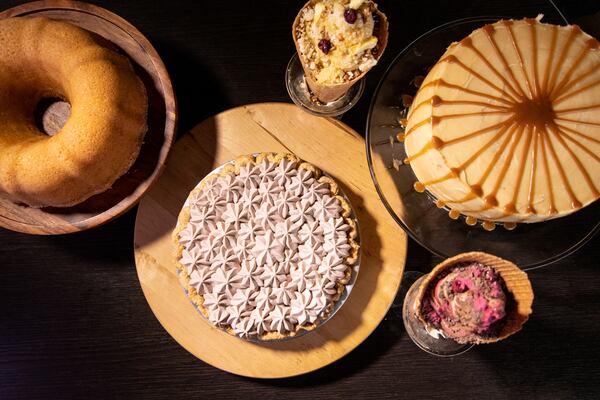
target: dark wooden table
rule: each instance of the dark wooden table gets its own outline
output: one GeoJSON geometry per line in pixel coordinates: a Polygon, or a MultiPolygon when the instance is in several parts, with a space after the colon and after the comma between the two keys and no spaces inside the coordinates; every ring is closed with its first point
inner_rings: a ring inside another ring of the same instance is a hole
{"type": "MultiPolygon", "coordinates": [[[[399,314],[393,308],[377,330],[349,356],[319,371],[291,379],[265,381],[242,378],[212,368],[186,352],[166,333],[148,308],[137,279],[132,250],[135,215],[134,209],[121,218],[95,230],[72,235],[49,237],[24,235],[0,229],[0,399],[128,398],[385,398],[600,398],[600,264],[600,240],[598,236],[575,254],[551,266],[529,273],[536,293],[533,316],[522,332],[502,343],[475,348],[459,358],[439,359],[420,351],[405,334],[399,314]]],[[[96,2],[132,22],[149,38],[162,56],[172,76],[180,106],[180,135],[212,114],[242,104],[267,101],[289,101],[283,81],[285,65],[294,51],[289,27],[303,0],[291,2],[270,1],[110,1],[96,2]]],[[[397,52],[423,32],[443,22],[471,15],[510,15],[535,16],[538,12],[555,13],[546,1],[513,2],[493,0],[481,1],[379,0],[391,23],[390,44],[380,64],[368,75],[366,93],[358,105],[342,119],[359,132],[364,132],[367,110],[375,85],[397,52]]],[[[566,2],[557,3],[569,19],[598,37],[600,4],[596,1],[566,2]]],[[[426,271],[439,261],[411,240],[406,269],[426,271]]],[[[16,5],[19,1],[0,1],[0,10],[16,5]]]]}

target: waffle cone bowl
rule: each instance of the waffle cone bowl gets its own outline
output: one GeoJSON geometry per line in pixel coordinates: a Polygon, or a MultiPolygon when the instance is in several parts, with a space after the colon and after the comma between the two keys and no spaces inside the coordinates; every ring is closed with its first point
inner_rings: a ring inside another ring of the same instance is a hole
{"type": "Polygon", "coordinates": [[[477,337],[471,340],[459,340],[452,338],[460,343],[470,343],[477,344],[498,342],[519,331],[532,313],[532,305],[534,296],[532,287],[526,273],[513,263],[498,257],[482,252],[467,252],[450,258],[437,265],[429,274],[425,276],[417,294],[415,302],[415,309],[418,320],[429,326],[422,312],[422,307],[424,300],[433,284],[446,272],[459,264],[470,262],[477,262],[492,268],[501,276],[505,284],[507,299],[507,305],[505,323],[498,333],[492,337],[477,337]]]}
{"type": "MultiPolygon", "coordinates": [[[[313,6],[321,0],[309,0],[302,8],[295,18],[292,28],[292,34],[301,64],[305,73],[305,78],[309,88],[314,95],[320,102],[327,103],[337,100],[345,94],[350,88],[364,77],[369,70],[363,71],[352,79],[346,82],[337,84],[330,84],[318,83],[315,76],[315,72],[309,68],[310,61],[305,58],[300,49],[297,39],[296,32],[301,20],[302,11],[310,6],[313,6]]],[[[378,17],[379,23],[377,30],[374,35],[378,37],[378,43],[375,49],[374,57],[378,61],[386,48],[388,39],[388,22],[386,16],[376,8],[375,13],[378,17]]]]}

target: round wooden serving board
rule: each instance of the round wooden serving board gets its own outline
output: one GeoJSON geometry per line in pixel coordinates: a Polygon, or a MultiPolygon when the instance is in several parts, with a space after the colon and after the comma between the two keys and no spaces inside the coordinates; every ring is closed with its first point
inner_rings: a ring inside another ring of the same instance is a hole
{"type": "MultiPolygon", "coordinates": [[[[0,19],[22,16],[36,17],[41,16],[71,23],[94,33],[111,42],[110,46],[116,46],[117,50],[128,56],[138,75],[145,84],[149,99],[148,120],[148,129],[138,158],[129,171],[115,182],[112,188],[105,192],[94,196],[79,205],[67,208],[51,208],[35,209],[0,198],[0,226],[17,231],[35,234],[58,234],[82,231],[102,224],[122,214],[135,205],[140,198],[162,172],[169,151],[174,139],[177,119],[176,104],[171,82],[166,69],[158,54],[147,39],[132,25],[120,17],[102,8],[87,3],[63,0],[49,0],[27,3],[10,9],[0,13],[0,19]]],[[[44,116],[44,126],[47,132],[56,130],[54,124],[62,125],[67,117],[68,107],[50,107],[44,116]]]]}
{"type": "Polygon", "coordinates": [[[372,182],[367,165],[364,140],[355,132],[336,120],[311,116],[291,104],[269,103],[251,105],[229,110],[203,122],[179,140],[161,177],[140,203],[135,228],[135,255],[137,270],[143,291],[152,310],[165,329],[185,348],[200,359],[222,370],[249,377],[266,378],[289,377],[309,372],[327,365],[344,356],[366,339],[382,320],[393,301],[400,283],[405,263],[407,242],[405,233],[392,219],[380,201],[372,182]],[[258,152],[290,152],[326,171],[340,184],[356,211],[359,222],[362,246],[361,265],[355,286],[346,302],[330,321],[306,335],[285,341],[257,344],[229,335],[213,327],[201,317],[184,294],[176,275],[174,248],[171,237],[179,212],[189,193],[199,180],[218,166],[240,155],[258,152]]]}

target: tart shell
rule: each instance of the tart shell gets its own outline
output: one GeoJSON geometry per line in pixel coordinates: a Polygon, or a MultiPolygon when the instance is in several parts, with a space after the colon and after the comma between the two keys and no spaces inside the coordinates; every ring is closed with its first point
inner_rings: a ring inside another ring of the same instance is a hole
{"type": "MultiPolygon", "coordinates": [[[[280,340],[296,336],[302,331],[311,331],[318,327],[332,312],[335,304],[340,298],[352,275],[352,266],[358,262],[360,246],[357,241],[358,234],[357,223],[352,217],[352,209],[349,203],[342,195],[336,182],[331,178],[325,175],[315,166],[290,153],[259,153],[255,155],[245,155],[239,156],[232,162],[225,164],[223,170],[217,173],[213,173],[205,177],[196,188],[191,191],[178,217],[177,225],[172,235],[175,251],[175,261],[180,283],[185,289],[190,300],[208,321],[208,311],[204,306],[204,297],[193,287],[189,284],[190,278],[185,267],[180,262],[184,248],[180,243],[180,232],[186,227],[190,220],[189,200],[195,198],[208,182],[219,177],[232,173],[239,174],[240,168],[248,164],[258,164],[266,160],[276,163],[285,158],[289,161],[298,163],[297,169],[303,169],[311,172],[315,180],[328,185],[332,196],[340,202],[342,210],[341,215],[350,228],[348,236],[348,242],[351,247],[350,254],[344,261],[347,266],[345,278],[337,282],[337,293],[327,308],[318,319],[316,323],[295,325],[293,330],[284,334],[274,331],[269,331],[254,337],[261,341],[280,340]]],[[[234,336],[238,337],[231,327],[221,328],[211,323],[216,329],[221,329],[234,336]]]]}

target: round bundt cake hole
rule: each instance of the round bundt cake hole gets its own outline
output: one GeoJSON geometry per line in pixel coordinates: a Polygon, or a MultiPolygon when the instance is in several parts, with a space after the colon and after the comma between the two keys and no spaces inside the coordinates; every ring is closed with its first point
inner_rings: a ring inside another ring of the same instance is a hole
{"type": "Polygon", "coordinates": [[[61,130],[70,116],[71,110],[71,105],[67,102],[60,98],[44,98],[39,102],[35,112],[35,116],[36,124],[39,130],[47,135],[52,136],[61,130]]]}

